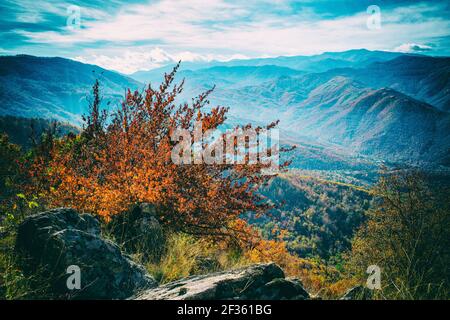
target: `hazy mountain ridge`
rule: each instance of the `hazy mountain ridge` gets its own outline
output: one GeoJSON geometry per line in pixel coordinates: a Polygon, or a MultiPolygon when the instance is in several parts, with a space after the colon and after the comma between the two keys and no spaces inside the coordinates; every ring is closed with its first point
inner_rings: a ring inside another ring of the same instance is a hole
{"type": "MultiPolygon", "coordinates": [[[[450,161],[450,126],[449,113],[438,110],[448,110],[450,102],[450,59],[379,51],[351,50],[346,52],[326,53],[316,56],[283,57],[262,59],[234,60],[227,62],[193,63],[182,64],[177,76],[177,82],[185,78],[185,89],[179,100],[188,100],[216,84],[216,90],[210,95],[211,104],[231,107],[229,115],[233,123],[245,122],[266,123],[280,118],[280,128],[289,136],[286,140],[298,144],[304,152],[317,162],[328,154],[324,167],[342,159],[340,148],[351,157],[359,153],[389,161],[438,163],[448,165],[450,161]]],[[[76,124],[86,110],[88,93],[96,78],[100,79],[105,102],[111,102],[110,108],[114,108],[123,97],[125,88],[143,88],[143,84],[126,76],[94,66],[59,58],[40,58],[28,56],[0,57],[0,99],[2,103],[0,114],[68,120],[76,124]]],[[[153,87],[159,84],[163,77],[163,69],[170,70],[172,66],[132,75],[146,83],[151,82],[153,87]]],[[[297,152],[296,158],[311,164],[307,155],[297,152]]]]}
{"type": "Polygon", "coordinates": [[[0,115],[9,115],[42,118],[50,118],[77,123],[81,120],[80,115],[86,112],[88,103],[86,99],[97,77],[101,82],[105,102],[110,101],[115,103],[122,99],[126,88],[136,89],[142,86],[139,82],[115,72],[104,69],[94,65],[89,65],[62,58],[45,58],[24,55],[0,57],[0,115]]]}
{"type": "MultiPolygon", "coordinates": [[[[351,151],[375,156],[391,161],[424,162],[433,162],[449,165],[450,139],[449,114],[438,110],[446,110],[450,96],[448,78],[450,59],[410,55],[403,55],[387,61],[373,63],[362,69],[349,68],[335,69],[320,73],[311,73],[300,75],[284,75],[256,84],[235,88],[219,87],[211,96],[212,102],[231,106],[230,113],[237,117],[241,114],[259,121],[270,121],[276,118],[281,119],[281,128],[299,135],[313,137],[323,142],[331,142],[347,148],[351,151]],[[428,104],[435,101],[436,105],[428,104]]],[[[196,70],[197,76],[203,70],[196,70]]]]}
{"type": "Polygon", "coordinates": [[[328,72],[330,77],[337,75],[341,75],[350,77],[363,83],[368,86],[375,88],[389,87],[420,100],[430,104],[444,111],[450,111],[450,58],[446,57],[406,56],[398,57],[392,60],[383,62],[378,62],[371,64],[365,68],[361,69],[332,70],[328,72]]]}
{"type": "Polygon", "coordinates": [[[438,162],[448,165],[450,140],[450,115],[424,103],[411,98],[390,88],[376,89],[365,88],[349,79],[341,77],[336,77],[312,91],[308,98],[292,110],[291,116],[296,121],[289,125],[293,131],[303,135],[311,136],[344,146],[354,152],[373,155],[393,161],[409,161],[419,160],[429,162],[438,162]]]}
{"type": "MultiPolygon", "coordinates": [[[[371,51],[364,49],[356,49],[340,52],[326,52],[318,55],[304,56],[282,56],[270,58],[236,59],[228,61],[192,62],[181,62],[180,71],[187,70],[195,71],[202,69],[206,69],[219,66],[226,67],[235,67],[242,66],[259,67],[268,65],[282,67],[309,72],[323,72],[331,69],[349,67],[362,67],[378,61],[386,61],[402,55],[402,53],[383,51],[371,51]]],[[[147,71],[139,71],[129,75],[133,78],[146,83],[155,77],[171,70],[176,64],[169,64],[169,65],[147,71]]]]}

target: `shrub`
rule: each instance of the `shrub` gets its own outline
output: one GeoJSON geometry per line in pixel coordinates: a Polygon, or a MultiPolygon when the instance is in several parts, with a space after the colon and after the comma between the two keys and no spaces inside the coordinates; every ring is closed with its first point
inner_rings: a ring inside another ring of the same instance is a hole
{"type": "Polygon", "coordinates": [[[450,275],[448,266],[450,259],[450,221],[449,194],[448,190],[432,189],[423,175],[415,171],[400,171],[384,175],[373,191],[378,200],[378,205],[368,212],[368,222],[358,232],[353,242],[351,257],[351,265],[354,271],[363,279],[367,278],[366,270],[369,265],[378,265],[381,269],[382,290],[378,292],[378,297],[390,299],[425,299],[448,298],[450,275]]]}

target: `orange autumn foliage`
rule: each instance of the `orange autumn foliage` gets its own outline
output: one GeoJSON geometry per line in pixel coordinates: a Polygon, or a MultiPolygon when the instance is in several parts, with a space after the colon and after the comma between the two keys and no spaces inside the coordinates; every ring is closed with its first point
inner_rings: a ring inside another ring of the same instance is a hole
{"type": "MultiPolygon", "coordinates": [[[[143,93],[128,91],[120,108],[110,118],[100,109],[99,83],[94,84],[93,93],[94,97],[90,107],[90,113],[85,119],[84,131],[78,136],[71,135],[61,139],[54,139],[42,150],[31,166],[30,174],[32,181],[29,187],[31,193],[40,195],[49,207],[72,207],[81,211],[95,213],[107,220],[113,215],[121,213],[134,204],[145,202],[155,205],[159,214],[159,220],[167,226],[175,230],[201,236],[213,236],[217,238],[231,237],[237,239],[251,239],[256,235],[238,216],[245,212],[251,212],[257,215],[263,215],[270,207],[255,190],[274,176],[263,176],[260,171],[270,165],[261,163],[227,164],[207,164],[177,165],[172,162],[171,153],[175,144],[171,139],[171,134],[179,128],[186,129],[194,136],[194,121],[200,121],[204,132],[209,129],[216,129],[226,121],[227,108],[216,107],[207,112],[204,107],[210,102],[206,99],[211,91],[207,91],[188,103],[176,104],[176,97],[182,92],[183,82],[179,85],[172,85],[177,67],[166,77],[157,90],[149,85],[143,93]]],[[[281,170],[289,164],[281,164],[281,170]]],[[[267,127],[275,127],[275,122],[267,127]]]]}

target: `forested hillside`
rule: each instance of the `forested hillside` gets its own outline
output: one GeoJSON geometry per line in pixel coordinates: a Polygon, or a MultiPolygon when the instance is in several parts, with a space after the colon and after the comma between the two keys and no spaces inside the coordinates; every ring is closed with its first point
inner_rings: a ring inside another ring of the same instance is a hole
{"type": "Polygon", "coordinates": [[[37,118],[29,118],[9,116],[0,116],[0,134],[6,134],[12,143],[28,148],[32,146],[33,140],[39,140],[39,137],[47,130],[54,128],[58,136],[64,136],[70,132],[74,133],[78,133],[81,129],[69,123],[56,123],[53,121],[47,119],[37,118]]]}

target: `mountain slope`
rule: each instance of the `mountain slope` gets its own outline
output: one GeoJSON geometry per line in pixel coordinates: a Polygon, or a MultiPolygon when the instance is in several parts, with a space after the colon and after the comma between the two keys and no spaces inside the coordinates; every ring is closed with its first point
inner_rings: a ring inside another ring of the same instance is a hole
{"type": "Polygon", "coordinates": [[[417,99],[432,105],[444,111],[450,111],[450,58],[446,57],[439,57],[417,56],[403,55],[390,61],[376,62],[369,65],[363,68],[354,68],[336,69],[330,70],[321,74],[308,75],[328,80],[339,75],[354,79],[370,87],[377,88],[389,87],[417,99]]]}
{"type": "MultiPolygon", "coordinates": [[[[180,71],[188,70],[193,71],[221,66],[226,67],[237,67],[248,66],[252,67],[271,66],[275,66],[310,72],[323,72],[331,69],[348,67],[359,68],[369,65],[370,63],[390,60],[404,54],[400,53],[383,51],[371,51],[363,49],[356,49],[340,52],[326,52],[318,55],[304,56],[282,56],[271,58],[237,59],[223,62],[219,61],[201,62],[182,62],[180,66],[180,71]]],[[[139,71],[129,75],[135,79],[142,82],[146,82],[165,73],[170,71],[176,64],[170,64],[165,66],[147,71],[139,71]]]]}
{"type": "Polygon", "coordinates": [[[343,77],[335,77],[312,91],[307,99],[297,106],[290,110],[292,121],[288,126],[299,134],[313,137],[349,148],[353,152],[373,155],[393,161],[422,161],[449,164],[450,128],[450,115],[438,110],[430,105],[420,102],[390,88],[374,89],[365,88],[362,84],[343,77]]]}
{"type": "MultiPolygon", "coordinates": [[[[186,78],[188,81],[199,84],[205,84],[210,87],[212,83],[217,85],[232,86],[256,84],[283,76],[294,76],[304,74],[304,72],[290,68],[273,65],[265,65],[263,66],[216,66],[199,70],[182,70],[178,71],[177,77],[182,78],[186,78]]],[[[141,82],[146,83],[150,82],[155,83],[160,83],[163,79],[164,73],[171,70],[167,70],[163,71],[139,72],[133,75],[133,78],[141,82]]]]}
{"type": "MultiPolygon", "coordinates": [[[[416,162],[421,161],[449,164],[449,113],[440,111],[436,107],[447,110],[449,102],[449,72],[450,58],[439,58],[362,50],[354,50],[346,52],[325,54],[306,58],[319,71],[329,59],[346,61],[353,68],[335,68],[325,72],[307,73],[280,64],[299,66],[306,57],[282,57],[278,58],[245,60],[248,65],[255,62],[255,66],[239,65],[243,60],[202,69],[178,71],[176,83],[186,78],[185,89],[178,100],[186,101],[216,84],[216,89],[210,96],[211,105],[230,106],[229,123],[234,124],[252,122],[262,124],[279,119],[282,132],[287,132],[290,141],[301,145],[303,154],[298,153],[294,162],[300,167],[306,161],[309,167],[314,168],[323,154],[332,153],[331,161],[325,161],[323,165],[337,167],[341,153],[361,153],[368,156],[376,156],[383,160],[416,162]],[[268,61],[276,62],[280,65],[269,65],[268,61]]],[[[28,56],[0,57],[0,114],[29,117],[50,118],[77,124],[87,108],[87,96],[96,78],[101,80],[105,102],[112,102],[112,106],[122,99],[125,88],[136,88],[144,86],[135,80],[98,67],[60,58],[40,58],[28,56]]],[[[161,82],[162,74],[153,72],[153,79],[143,78],[144,82],[161,82]]],[[[329,65],[340,65],[334,62],[329,65]]]]}
{"type": "MultiPolygon", "coordinates": [[[[402,55],[392,60],[380,62],[372,63],[363,68],[336,68],[323,72],[307,73],[309,74],[291,76],[291,85],[283,88],[290,92],[302,92],[305,97],[315,88],[324,83],[337,76],[343,76],[359,82],[367,87],[374,88],[381,88],[388,87],[434,106],[444,111],[450,111],[450,58],[421,56],[402,55]]],[[[260,89],[265,90],[276,85],[277,80],[264,84],[260,89]]],[[[284,83],[288,83],[285,79],[284,83]]]]}
{"type": "Polygon", "coordinates": [[[142,86],[137,81],[114,72],[103,69],[97,66],[85,64],[62,58],[45,58],[22,55],[0,57],[0,115],[9,115],[29,117],[50,118],[77,123],[81,120],[80,115],[86,112],[88,103],[87,96],[97,77],[101,82],[104,101],[116,102],[122,98],[126,88],[136,89],[142,86]]]}
{"type": "Polygon", "coordinates": [[[365,73],[359,72],[358,77],[369,85],[375,87],[388,86],[396,90],[412,96],[419,100],[424,101],[445,111],[450,111],[450,58],[428,57],[402,56],[391,61],[375,63],[367,67],[365,73]]]}
{"type": "Polygon", "coordinates": [[[390,60],[402,55],[401,53],[382,51],[371,51],[364,49],[355,49],[341,52],[326,52],[318,55],[306,56],[284,56],[273,58],[266,58],[243,60],[233,60],[226,63],[228,66],[233,65],[273,65],[311,72],[321,72],[332,69],[339,68],[350,67],[357,68],[366,66],[373,62],[390,60]]]}

